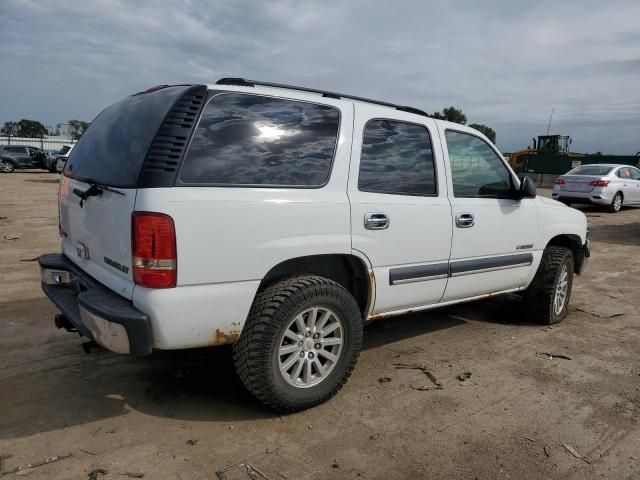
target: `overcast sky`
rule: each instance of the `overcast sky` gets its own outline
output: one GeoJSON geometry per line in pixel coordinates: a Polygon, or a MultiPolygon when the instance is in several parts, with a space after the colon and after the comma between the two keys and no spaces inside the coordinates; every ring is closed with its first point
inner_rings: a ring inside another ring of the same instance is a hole
{"type": "Polygon", "coordinates": [[[471,122],[486,123],[497,131],[498,146],[505,152],[525,147],[533,136],[545,133],[552,106],[555,110],[551,132],[572,134],[574,151],[633,154],[640,149],[640,1],[605,1],[430,1],[244,1],[0,0],[0,122],[30,118],[51,125],[71,119],[92,120],[104,107],[129,94],[162,83],[212,83],[222,76],[236,76],[316,87],[415,106],[431,112],[453,104],[463,110],[471,122]]]}

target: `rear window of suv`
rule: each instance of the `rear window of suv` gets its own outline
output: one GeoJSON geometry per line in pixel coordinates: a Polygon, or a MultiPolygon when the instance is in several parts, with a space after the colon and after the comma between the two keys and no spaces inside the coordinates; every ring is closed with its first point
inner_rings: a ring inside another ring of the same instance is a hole
{"type": "Polygon", "coordinates": [[[245,94],[224,93],[214,97],[205,108],[180,172],[179,179],[183,185],[260,186],[320,187],[328,181],[337,143],[340,119],[339,111],[335,107],[293,100],[245,94]]]}
{"type": "Polygon", "coordinates": [[[81,181],[87,181],[124,188],[135,188],[138,182],[138,178],[149,147],[168,112],[176,101],[189,87],[185,86],[163,88],[152,93],[132,95],[112,105],[99,114],[80,138],[70,153],[65,169],[65,175],[81,181]]]}

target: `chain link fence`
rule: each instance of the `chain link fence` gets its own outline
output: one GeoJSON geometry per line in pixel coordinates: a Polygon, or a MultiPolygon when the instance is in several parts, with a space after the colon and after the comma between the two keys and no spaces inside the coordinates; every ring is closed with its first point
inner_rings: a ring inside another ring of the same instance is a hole
{"type": "Polygon", "coordinates": [[[77,141],[66,138],[54,137],[28,138],[30,137],[0,136],[0,146],[7,145],[11,145],[30,146],[40,148],[44,150],[60,150],[65,145],[73,145],[77,141]]]}

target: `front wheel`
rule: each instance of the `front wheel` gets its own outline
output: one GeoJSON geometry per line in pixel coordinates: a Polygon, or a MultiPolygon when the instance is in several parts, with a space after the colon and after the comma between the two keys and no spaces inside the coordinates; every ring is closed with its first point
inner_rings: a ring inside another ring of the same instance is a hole
{"type": "Polygon", "coordinates": [[[241,381],[252,394],[268,406],[278,411],[289,412],[299,411],[325,402],[339,391],[346,382],[356,363],[362,344],[362,316],[354,297],[342,286],[326,278],[315,276],[300,276],[281,281],[267,287],[257,294],[240,338],[234,346],[234,362],[241,381]]]}
{"type": "Polygon", "coordinates": [[[621,193],[617,192],[614,196],[611,203],[608,208],[611,213],[616,213],[620,211],[622,207],[623,203],[623,198],[621,193]]]}
{"type": "Polygon", "coordinates": [[[14,170],[14,166],[11,162],[6,160],[2,160],[1,162],[0,160],[0,172],[5,173],[12,173],[14,170]]]}
{"type": "Polygon", "coordinates": [[[574,269],[574,261],[572,252],[569,248],[558,246],[548,246],[543,253],[542,259],[532,283],[524,292],[524,300],[526,309],[532,320],[546,325],[558,323],[566,317],[571,292],[574,269]]]}

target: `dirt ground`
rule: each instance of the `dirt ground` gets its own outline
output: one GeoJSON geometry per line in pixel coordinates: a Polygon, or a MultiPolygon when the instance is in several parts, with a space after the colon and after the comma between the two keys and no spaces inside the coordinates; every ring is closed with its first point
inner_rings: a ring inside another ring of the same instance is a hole
{"type": "MultiPolygon", "coordinates": [[[[59,250],[56,201],[57,175],[22,171],[0,177],[0,454],[13,456],[3,461],[3,471],[52,456],[72,453],[71,457],[31,470],[30,478],[63,479],[127,479],[127,472],[144,474],[144,479],[217,479],[215,472],[239,461],[251,463],[269,479],[533,479],[640,479],[640,209],[625,209],[618,215],[587,207],[593,251],[587,275],[575,279],[569,317],[558,326],[545,327],[524,322],[518,297],[510,296],[373,323],[365,333],[365,345],[357,367],[346,387],[330,402],[303,413],[281,417],[264,408],[245,392],[234,374],[229,349],[158,353],[139,359],[98,350],[88,355],[81,349],[82,339],[53,327],[55,309],[40,290],[36,256],[59,250]],[[425,364],[443,385],[442,389],[422,391],[411,388],[431,383],[421,371],[394,369],[397,362],[425,364]],[[623,315],[602,319],[577,308],[605,307],[624,311],[623,315]],[[536,352],[562,353],[572,359],[541,359],[536,352]],[[465,382],[455,378],[465,371],[472,374],[465,382]]],[[[239,469],[227,471],[227,479],[251,478],[239,469]]]]}

